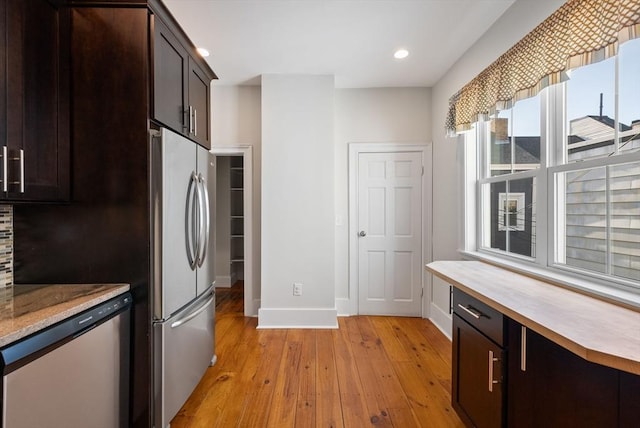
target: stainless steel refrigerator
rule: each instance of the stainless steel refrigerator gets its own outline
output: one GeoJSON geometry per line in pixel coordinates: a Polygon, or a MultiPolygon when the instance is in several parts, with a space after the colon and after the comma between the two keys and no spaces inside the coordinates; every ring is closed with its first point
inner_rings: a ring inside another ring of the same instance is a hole
{"type": "Polygon", "coordinates": [[[201,379],[207,368],[215,363],[214,334],[215,307],[214,270],[214,248],[215,158],[207,149],[163,127],[151,141],[151,271],[153,355],[153,425],[157,428],[166,428],[201,379]]]}

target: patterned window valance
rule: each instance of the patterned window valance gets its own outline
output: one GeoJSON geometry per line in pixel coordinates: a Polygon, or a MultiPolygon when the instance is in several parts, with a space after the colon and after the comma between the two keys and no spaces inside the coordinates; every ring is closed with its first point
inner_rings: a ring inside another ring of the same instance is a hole
{"type": "Polygon", "coordinates": [[[620,43],[640,36],[640,0],[568,0],[565,4],[477,76],[450,99],[445,128],[450,135],[469,129],[473,122],[497,110],[508,109],[516,101],[536,95],[544,87],[566,80],[566,71],[581,66],[597,62],[615,55],[620,43]]]}

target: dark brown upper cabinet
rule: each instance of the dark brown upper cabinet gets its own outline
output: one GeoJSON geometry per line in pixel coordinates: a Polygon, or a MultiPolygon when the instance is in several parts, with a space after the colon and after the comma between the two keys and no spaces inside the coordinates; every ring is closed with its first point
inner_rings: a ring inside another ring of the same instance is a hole
{"type": "Polygon", "coordinates": [[[172,30],[158,17],[154,15],[153,20],[154,29],[153,76],[154,93],[153,106],[153,118],[164,125],[184,135],[210,150],[211,145],[210,138],[210,82],[216,76],[207,74],[197,63],[195,48],[187,49],[172,30]]]}
{"type": "Polygon", "coordinates": [[[69,102],[69,10],[55,1],[43,0],[1,0],[0,15],[6,29],[0,36],[0,168],[0,199],[7,201],[64,201],[69,199],[70,118],[69,102]]]}

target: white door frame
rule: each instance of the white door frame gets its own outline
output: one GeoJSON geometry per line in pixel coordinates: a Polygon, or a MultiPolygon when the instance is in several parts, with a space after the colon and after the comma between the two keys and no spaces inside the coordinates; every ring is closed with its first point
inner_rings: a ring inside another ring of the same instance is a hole
{"type": "Polygon", "coordinates": [[[253,317],[257,316],[259,304],[258,300],[254,299],[254,257],[253,250],[254,246],[253,225],[253,216],[254,212],[253,201],[253,146],[229,146],[227,147],[212,147],[211,152],[217,156],[243,156],[243,211],[244,219],[243,223],[244,245],[243,253],[244,261],[244,315],[253,317]]]}
{"type": "MultiPolygon", "coordinates": [[[[422,248],[423,266],[432,260],[432,143],[419,142],[413,143],[348,143],[349,181],[349,205],[348,209],[349,217],[349,288],[348,292],[350,312],[353,316],[359,313],[358,302],[359,283],[358,285],[358,159],[361,153],[382,153],[405,152],[416,152],[421,153],[424,167],[424,172],[422,176],[423,199],[422,206],[422,248]]],[[[422,273],[422,318],[429,318],[429,305],[425,303],[431,294],[431,277],[423,268],[422,273]]]]}

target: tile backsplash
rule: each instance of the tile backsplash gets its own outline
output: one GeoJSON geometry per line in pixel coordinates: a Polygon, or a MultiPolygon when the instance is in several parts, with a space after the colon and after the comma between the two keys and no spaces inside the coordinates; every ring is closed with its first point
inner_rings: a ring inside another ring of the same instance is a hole
{"type": "Polygon", "coordinates": [[[13,205],[0,205],[0,289],[5,288],[10,288],[13,284],[13,205]]]}

